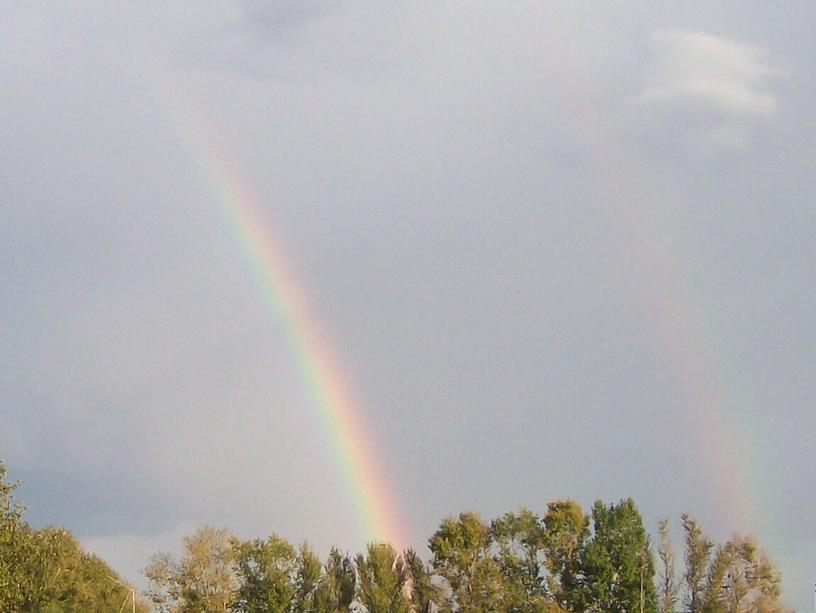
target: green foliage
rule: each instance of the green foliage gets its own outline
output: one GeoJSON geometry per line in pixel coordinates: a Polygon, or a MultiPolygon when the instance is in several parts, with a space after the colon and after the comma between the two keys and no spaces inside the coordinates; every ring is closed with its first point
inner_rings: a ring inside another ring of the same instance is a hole
{"type": "Polygon", "coordinates": [[[503,579],[498,564],[490,555],[491,538],[489,529],[475,513],[462,513],[456,519],[446,518],[428,543],[433,556],[432,564],[434,569],[450,586],[448,604],[460,611],[475,612],[500,610],[503,593],[502,587],[503,579]]]}
{"type": "Polygon", "coordinates": [[[674,613],[678,599],[679,587],[676,580],[674,551],[669,534],[669,525],[668,520],[664,519],[658,522],[659,545],[658,554],[661,565],[658,579],[659,613],[674,613]]]}
{"type": "MultiPolygon", "coordinates": [[[[90,611],[116,611],[135,596],[107,564],[95,555],[85,552],[70,532],[64,528],[52,527],[34,530],[23,520],[23,507],[13,499],[17,484],[5,481],[6,469],[0,461],[0,613],[26,611],[61,613],[76,613],[90,611]]],[[[136,611],[146,613],[148,607],[136,597],[136,611]]]]}
{"type": "Polygon", "coordinates": [[[359,554],[355,560],[358,578],[358,597],[369,613],[409,613],[409,601],[406,595],[405,591],[409,576],[403,558],[395,551],[391,545],[383,543],[373,543],[368,545],[366,555],[359,554]]]}
{"type": "Polygon", "coordinates": [[[340,553],[338,549],[332,548],[324,568],[323,574],[318,584],[315,597],[316,609],[322,613],[344,613],[349,611],[355,595],[356,585],[356,575],[353,564],[349,557],[340,553]]]}
{"type": "Polygon", "coordinates": [[[298,562],[294,548],[288,542],[276,535],[272,535],[265,540],[258,539],[254,541],[234,543],[239,587],[235,601],[231,610],[248,613],[284,613],[290,609],[298,587],[296,582],[298,570],[298,562]]]}
{"type": "Polygon", "coordinates": [[[685,537],[685,570],[684,579],[686,591],[686,605],[689,613],[700,613],[703,609],[703,595],[706,589],[706,580],[710,555],[713,544],[703,533],[698,523],[687,514],[683,514],[681,518],[685,537]]]}
{"type": "Polygon", "coordinates": [[[570,611],[578,610],[576,601],[580,567],[580,557],[589,535],[589,520],[584,514],[579,504],[573,500],[566,499],[548,503],[548,509],[543,521],[544,525],[544,540],[546,551],[546,565],[549,572],[549,590],[558,604],[564,609],[570,611]]]}
{"type": "Polygon", "coordinates": [[[433,580],[432,572],[413,549],[407,549],[403,555],[405,572],[407,573],[407,591],[410,595],[410,605],[413,612],[420,613],[430,613],[438,608],[442,601],[442,590],[433,580]]]}
{"type": "MultiPolygon", "coordinates": [[[[131,607],[131,600],[135,595],[110,568],[106,563],[96,556],[83,551],[79,543],[68,530],[56,527],[49,527],[31,532],[31,554],[27,562],[28,584],[25,603],[22,610],[68,613],[91,611],[119,610],[125,604],[131,607]]],[[[146,605],[137,598],[136,603],[137,611],[147,611],[146,605]]]]}
{"type": "Polygon", "coordinates": [[[701,610],[707,613],[734,613],[746,611],[781,611],[778,599],[780,592],[780,577],[765,554],[752,538],[736,536],[726,543],[716,548],[709,569],[701,610]]]}
{"type": "Polygon", "coordinates": [[[517,513],[508,513],[492,522],[490,531],[496,552],[494,556],[504,579],[503,605],[507,611],[530,612],[547,611],[551,601],[545,580],[544,570],[545,532],[543,523],[538,516],[528,509],[522,509],[517,513]]]}
{"type": "Polygon", "coordinates": [[[321,574],[321,564],[319,559],[305,542],[298,550],[296,561],[295,589],[291,609],[292,613],[304,613],[317,610],[316,596],[321,574]]]}
{"type": "Polygon", "coordinates": [[[22,519],[23,513],[23,507],[15,501],[14,495],[18,482],[6,482],[6,469],[4,463],[0,461],[0,611],[10,611],[19,610],[24,600],[27,587],[27,580],[24,562],[28,555],[28,550],[29,529],[22,519]]]}
{"type": "Polygon", "coordinates": [[[578,590],[578,600],[586,611],[602,611],[612,613],[623,613],[637,611],[653,613],[657,611],[657,600],[653,581],[654,566],[647,536],[640,515],[631,499],[626,499],[617,504],[604,505],[600,500],[595,503],[592,513],[593,525],[593,536],[583,549],[581,555],[581,578],[578,590]]]}
{"type": "MultiPolygon", "coordinates": [[[[608,506],[598,500],[588,518],[575,500],[551,501],[543,518],[527,508],[495,518],[488,526],[473,512],[444,520],[429,541],[430,565],[411,549],[400,554],[388,543],[374,543],[353,559],[333,547],[324,564],[305,543],[296,549],[279,535],[239,542],[225,530],[203,527],[185,539],[181,559],[158,552],[145,570],[154,611],[165,613],[203,613],[232,611],[236,613],[528,613],[599,612],[610,613],[674,613],[680,594],[666,519],[658,523],[660,576],[656,578],[650,543],[635,503],[630,498],[608,506]]],[[[70,532],[57,526],[34,530],[23,519],[23,507],[13,498],[18,484],[6,481],[5,466],[0,461],[0,613],[70,613],[132,610],[145,613],[150,609],[101,559],[84,551],[70,532]]],[[[692,613],[789,613],[780,603],[780,574],[753,538],[736,536],[722,545],[715,545],[689,515],[682,516],[686,562],[682,578],[686,605],[692,613]]]]}

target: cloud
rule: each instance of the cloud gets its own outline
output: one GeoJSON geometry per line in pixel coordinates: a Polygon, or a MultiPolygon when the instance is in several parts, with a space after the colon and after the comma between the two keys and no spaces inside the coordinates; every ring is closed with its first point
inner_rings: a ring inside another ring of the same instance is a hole
{"type": "Polygon", "coordinates": [[[768,61],[768,51],[764,48],[741,43],[701,31],[695,32],[659,29],[650,36],[651,55],[646,72],[646,82],[636,99],[639,104],[647,109],[670,112],[674,121],[679,121],[711,142],[741,144],[749,141],[750,129],[756,122],[768,120],[777,112],[777,95],[767,87],[769,77],[778,76],[784,73],[768,61]]]}
{"type": "Polygon", "coordinates": [[[268,36],[273,32],[280,32],[287,29],[301,26],[331,10],[331,4],[323,0],[301,0],[295,1],[287,0],[271,3],[254,0],[247,0],[241,4],[243,20],[246,24],[256,30],[256,34],[268,36]]]}

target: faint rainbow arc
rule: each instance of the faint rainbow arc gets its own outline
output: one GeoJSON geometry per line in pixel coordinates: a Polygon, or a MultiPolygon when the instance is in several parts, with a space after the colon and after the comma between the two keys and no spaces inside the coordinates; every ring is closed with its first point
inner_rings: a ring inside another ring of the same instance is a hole
{"type": "MultiPolygon", "coordinates": [[[[646,293],[639,293],[634,302],[644,327],[653,334],[663,358],[667,359],[675,386],[686,431],[701,447],[701,456],[697,458],[684,457],[687,470],[698,470],[702,488],[722,496],[725,509],[720,515],[739,531],[755,532],[759,527],[759,496],[746,468],[751,453],[741,445],[749,441],[744,423],[728,411],[729,393],[717,369],[723,358],[701,321],[702,300],[694,294],[692,278],[683,263],[685,259],[668,222],[661,217],[658,202],[647,200],[632,187],[650,183],[644,180],[638,158],[627,154],[607,110],[601,108],[594,97],[588,95],[577,110],[584,121],[586,133],[601,135],[591,143],[601,162],[587,164],[588,179],[609,186],[623,203],[610,218],[610,231],[629,240],[632,248],[643,252],[634,271],[645,279],[646,293]]],[[[586,83],[587,90],[591,91],[595,83],[586,83]]]]}
{"type": "Polygon", "coordinates": [[[327,337],[317,319],[304,291],[293,275],[273,230],[265,220],[260,208],[260,201],[211,135],[200,120],[194,124],[188,113],[186,136],[194,142],[195,158],[208,182],[210,190],[225,216],[231,232],[252,271],[265,303],[283,325],[286,337],[299,369],[308,395],[320,418],[333,453],[340,466],[339,471],[354,506],[361,530],[367,540],[389,542],[398,547],[407,544],[397,509],[380,468],[381,460],[374,452],[373,440],[366,428],[364,418],[327,337]]]}
{"type": "Polygon", "coordinates": [[[717,373],[718,359],[698,314],[701,308],[695,303],[691,281],[682,264],[684,254],[675,245],[671,234],[658,219],[657,211],[629,188],[641,181],[629,170],[633,164],[615,142],[604,144],[604,165],[600,170],[630,206],[621,208],[617,223],[619,232],[639,248],[647,251],[650,261],[641,263],[638,272],[647,278],[648,294],[639,296],[638,301],[645,314],[645,323],[655,334],[672,366],[672,373],[681,396],[680,403],[689,432],[702,446],[702,455],[694,467],[716,493],[723,496],[728,520],[740,531],[755,531],[759,525],[751,481],[744,466],[748,453],[737,444],[746,437],[738,420],[728,420],[728,399],[723,383],[717,373]]]}

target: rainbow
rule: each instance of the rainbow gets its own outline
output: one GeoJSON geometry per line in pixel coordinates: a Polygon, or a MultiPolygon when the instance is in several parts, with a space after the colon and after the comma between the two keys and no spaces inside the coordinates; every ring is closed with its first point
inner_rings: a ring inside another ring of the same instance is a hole
{"type": "Polygon", "coordinates": [[[735,532],[754,533],[761,527],[759,511],[761,497],[756,494],[752,478],[751,437],[742,418],[733,408],[734,400],[726,382],[723,351],[712,341],[712,334],[703,318],[703,302],[684,263],[689,259],[676,244],[670,221],[661,217],[659,203],[648,201],[633,190],[632,185],[643,186],[643,179],[630,169],[638,167],[614,141],[598,146],[604,148],[603,167],[596,169],[629,205],[618,210],[612,221],[615,234],[626,238],[639,255],[635,273],[644,280],[635,304],[642,310],[643,325],[653,334],[658,350],[669,363],[676,388],[670,392],[677,401],[688,429],[684,434],[697,445],[699,456],[684,456],[685,471],[698,476],[701,486],[718,497],[721,518],[735,532]]]}
{"type": "MultiPolygon", "coordinates": [[[[750,425],[737,409],[733,388],[728,381],[725,348],[716,342],[716,326],[706,325],[704,295],[695,289],[694,277],[676,229],[662,211],[658,191],[653,199],[643,195],[656,178],[643,176],[641,160],[623,146],[616,131],[611,129],[607,109],[603,109],[589,96],[582,99],[576,111],[586,125],[586,133],[599,135],[592,143],[597,161],[586,166],[586,182],[603,185],[617,196],[615,200],[626,204],[608,212],[599,206],[599,213],[607,213],[608,233],[626,243],[632,254],[632,284],[636,289],[633,304],[643,327],[652,337],[656,358],[665,360],[671,380],[668,405],[676,407],[686,428],[679,432],[665,431],[667,437],[685,436],[694,446],[699,454],[683,454],[684,471],[697,477],[700,490],[718,498],[719,519],[733,531],[757,534],[762,527],[763,496],[753,451],[758,437],[750,432],[750,425]]],[[[589,81],[581,85],[594,93],[595,84],[589,81]]]]}
{"type": "Polygon", "coordinates": [[[379,468],[383,462],[374,451],[373,439],[365,427],[364,416],[345,377],[327,336],[322,329],[303,289],[293,275],[272,228],[264,219],[259,198],[251,190],[221,146],[216,146],[208,130],[200,120],[188,130],[196,142],[196,149],[211,191],[222,208],[232,233],[253,273],[266,305],[272,314],[282,322],[288,342],[299,369],[312,404],[318,413],[340,473],[355,509],[361,532],[369,542],[388,542],[399,548],[407,543],[397,511],[385,479],[379,468]]]}
{"type": "Polygon", "coordinates": [[[705,323],[701,318],[701,305],[694,299],[693,285],[681,269],[682,255],[671,245],[668,235],[664,232],[662,250],[652,249],[651,253],[658,271],[671,276],[673,283],[649,296],[652,324],[665,352],[674,365],[674,375],[678,388],[676,393],[685,409],[684,415],[701,448],[701,457],[686,457],[687,470],[697,472],[719,497],[721,513],[727,516],[727,522],[733,531],[752,534],[760,525],[757,514],[759,506],[749,477],[751,460],[748,443],[750,439],[740,419],[729,412],[731,401],[722,373],[721,357],[712,347],[705,323]]]}
{"type": "MultiPolygon", "coordinates": [[[[188,110],[184,117],[191,126],[186,132],[196,143],[194,148],[210,187],[252,271],[270,312],[281,320],[310,397],[320,419],[359,520],[361,531],[369,541],[386,541],[398,546],[408,544],[397,509],[380,468],[382,463],[365,424],[365,420],[330,343],[303,290],[294,277],[272,228],[263,216],[260,201],[201,121],[191,124],[196,115],[188,110]]],[[[730,404],[716,354],[707,348],[705,325],[699,318],[700,306],[694,299],[693,284],[684,269],[682,253],[674,245],[653,206],[641,200],[629,187],[641,180],[630,171],[632,163],[614,141],[596,144],[606,149],[602,166],[591,171],[610,179],[620,195],[630,195],[630,206],[615,219],[616,234],[628,237],[645,256],[639,270],[651,291],[639,298],[645,321],[671,363],[688,430],[702,448],[704,457],[689,460],[688,469],[698,472],[702,483],[721,495],[721,512],[735,529],[749,533],[759,526],[748,468],[752,461],[744,443],[750,439],[745,427],[728,409],[730,404]]],[[[586,120],[602,121],[587,109],[586,120]]]]}

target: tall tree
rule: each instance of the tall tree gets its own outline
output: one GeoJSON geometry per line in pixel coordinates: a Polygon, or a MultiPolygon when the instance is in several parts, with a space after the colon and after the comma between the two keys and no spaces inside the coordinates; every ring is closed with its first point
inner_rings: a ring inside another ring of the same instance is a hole
{"type": "Polygon", "coordinates": [[[15,500],[14,495],[18,483],[5,480],[5,465],[0,461],[0,612],[29,611],[59,613],[118,610],[127,600],[134,599],[132,606],[140,613],[146,613],[147,607],[108,565],[98,557],[83,550],[76,538],[66,528],[52,527],[34,530],[23,519],[23,506],[15,500]]]}
{"type": "Polygon", "coordinates": [[[550,592],[561,607],[569,611],[579,610],[579,605],[576,599],[580,570],[580,557],[589,535],[589,519],[584,514],[579,504],[575,500],[565,499],[548,503],[548,509],[544,519],[544,533],[546,566],[549,572],[548,582],[550,592]]]}
{"type": "Polygon", "coordinates": [[[649,544],[649,539],[643,526],[642,519],[632,500],[626,499],[617,504],[605,505],[599,501],[595,503],[592,513],[593,523],[593,536],[583,549],[581,556],[581,574],[578,592],[580,602],[586,611],[603,611],[609,613],[625,613],[640,612],[657,613],[657,600],[654,584],[654,566],[649,544]]]}
{"type": "Polygon", "coordinates": [[[766,554],[758,546],[753,538],[736,536],[724,544],[716,547],[710,566],[703,601],[702,610],[706,613],[739,613],[758,612],[767,613],[784,611],[783,606],[779,603],[780,589],[780,576],[766,554]]]}
{"type": "Polygon", "coordinates": [[[355,596],[356,582],[356,575],[353,564],[349,557],[342,554],[337,548],[332,548],[330,552],[321,578],[318,584],[315,596],[316,610],[322,613],[345,613],[349,611],[355,596]]]}
{"type": "Polygon", "coordinates": [[[296,561],[295,592],[292,604],[292,613],[305,613],[317,610],[316,595],[321,575],[321,564],[319,559],[306,543],[302,543],[298,551],[296,561]]]}
{"type": "Polygon", "coordinates": [[[144,572],[150,583],[149,595],[159,611],[171,613],[211,613],[227,611],[236,595],[238,584],[235,559],[234,539],[227,530],[204,526],[184,539],[184,552],[180,561],[169,555],[161,553],[155,555],[144,572]]]}
{"type": "Polygon", "coordinates": [[[669,524],[667,518],[658,522],[659,543],[658,554],[660,560],[659,585],[659,604],[661,613],[674,613],[678,599],[679,591],[676,575],[674,551],[669,533],[669,524]]]}
{"type": "Polygon", "coordinates": [[[366,555],[360,554],[355,559],[358,578],[358,589],[359,599],[369,613],[408,613],[410,605],[405,589],[409,576],[403,559],[394,549],[391,545],[384,543],[373,543],[368,545],[366,555]]]}
{"type": "Polygon", "coordinates": [[[413,549],[407,549],[403,555],[405,571],[407,573],[406,592],[410,597],[411,609],[414,613],[430,613],[437,610],[442,600],[441,590],[433,579],[432,572],[413,549]]]}
{"type": "Polygon", "coordinates": [[[273,534],[265,540],[234,542],[238,584],[238,588],[232,610],[243,613],[284,613],[291,608],[298,587],[296,582],[298,569],[297,558],[294,548],[285,539],[273,534]]]}
{"type": "Polygon", "coordinates": [[[709,561],[713,544],[703,533],[698,523],[687,514],[683,514],[681,518],[684,532],[685,550],[685,569],[684,578],[686,594],[685,603],[689,613],[702,613],[704,600],[703,596],[706,589],[709,561]]]}
{"type": "Polygon", "coordinates": [[[491,538],[489,529],[475,513],[461,513],[457,518],[446,518],[429,541],[429,546],[433,556],[432,564],[434,569],[449,585],[449,605],[458,611],[467,612],[493,611],[500,610],[503,596],[503,579],[497,563],[490,555],[491,538]]]}
{"type": "Polygon", "coordinates": [[[148,607],[124,583],[108,565],[98,557],[83,550],[76,538],[67,529],[56,527],[48,527],[31,532],[29,555],[24,564],[27,577],[24,605],[16,610],[27,611],[40,611],[52,613],[82,611],[97,611],[118,610],[127,604],[129,611],[131,606],[144,613],[148,607]]]}
{"type": "Polygon", "coordinates": [[[544,529],[541,519],[531,511],[523,508],[517,513],[508,513],[492,522],[490,530],[495,550],[494,558],[497,562],[504,579],[504,591],[503,605],[506,610],[530,613],[549,610],[551,603],[544,577],[544,529]]]}
{"type": "Polygon", "coordinates": [[[27,581],[24,562],[29,554],[29,529],[23,518],[24,509],[15,499],[15,492],[19,483],[7,481],[5,464],[0,460],[0,611],[9,611],[20,610],[24,601],[27,581]]]}

